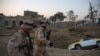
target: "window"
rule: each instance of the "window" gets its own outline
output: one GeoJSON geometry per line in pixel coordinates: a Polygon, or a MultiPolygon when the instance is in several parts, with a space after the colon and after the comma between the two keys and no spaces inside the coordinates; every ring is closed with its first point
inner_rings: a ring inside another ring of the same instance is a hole
{"type": "Polygon", "coordinates": [[[7,20],[4,22],[4,26],[8,26],[9,24],[9,22],[7,20]]]}
{"type": "Polygon", "coordinates": [[[12,21],[12,27],[16,27],[16,21],[12,21]]]}
{"type": "Polygon", "coordinates": [[[84,40],[82,41],[85,41],[90,40],[95,38],[91,37],[86,37],[82,39],[84,40]]]}

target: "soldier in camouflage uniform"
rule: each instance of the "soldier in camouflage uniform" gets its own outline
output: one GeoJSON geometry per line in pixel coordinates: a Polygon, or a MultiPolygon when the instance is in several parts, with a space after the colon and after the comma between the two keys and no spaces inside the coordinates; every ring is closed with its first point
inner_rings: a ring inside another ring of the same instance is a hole
{"type": "Polygon", "coordinates": [[[46,38],[47,36],[46,30],[47,26],[47,22],[45,22],[41,21],[40,23],[40,27],[36,30],[35,37],[35,41],[34,39],[35,43],[35,45],[34,49],[35,47],[34,52],[34,56],[42,56],[40,55],[44,56],[47,56],[46,46],[48,45],[50,41],[46,39],[48,38],[46,38]]]}
{"type": "Polygon", "coordinates": [[[19,32],[14,33],[8,43],[7,47],[9,56],[33,56],[33,44],[29,34],[32,32],[33,26],[33,22],[29,20],[24,20],[22,24],[21,25],[21,29],[17,31],[19,32]]]}

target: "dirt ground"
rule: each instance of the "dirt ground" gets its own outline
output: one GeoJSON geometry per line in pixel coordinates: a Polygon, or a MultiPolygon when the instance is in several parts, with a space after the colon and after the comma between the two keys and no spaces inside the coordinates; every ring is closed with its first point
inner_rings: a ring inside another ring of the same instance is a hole
{"type": "Polygon", "coordinates": [[[73,27],[61,29],[53,29],[51,33],[51,41],[55,44],[53,45],[57,48],[61,48],[65,49],[69,46],[68,45],[74,42],[76,42],[83,38],[85,34],[89,34],[95,38],[100,38],[100,26],[87,26],[83,27],[82,26],[78,27],[74,27],[75,31],[71,31],[70,33],[69,29],[72,28],[73,28],[73,27]]]}
{"type": "MultiPolygon", "coordinates": [[[[61,29],[52,29],[51,36],[51,40],[54,44],[54,48],[47,48],[48,52],[49,55],[47,56],[99,56],[100,54],[100,50],[72,50],[74,51],[70,50],[67,50],[68,45],[72,43],[81,39],[84,34],[82,33],[88,33],[86,32],[90,33],[88,32],[92,33],[93,36],[97,38],[100,38],[100,27],[94,27],[90,26],[92,27],[88,26],[90,27],[83,27],[75,28],[79,30],[72,32],[69,31],[69,28],[61,29]]],[[[8,56],[6,47],[9,39],[10,39],[11,36],[0,36],[0,56],[8,56]]]]}
{"type": "MultiPolygon", "coordinates": [[[[100,56],[100,50],[69,50],[65,49],[53,48],[47,48],[47,50],[48,56],[100,56]]],[[[10,37],[11,36],[0,36],[0,56],[9,56],[7,52],[6,46],[8,41],[10,37]]]]}

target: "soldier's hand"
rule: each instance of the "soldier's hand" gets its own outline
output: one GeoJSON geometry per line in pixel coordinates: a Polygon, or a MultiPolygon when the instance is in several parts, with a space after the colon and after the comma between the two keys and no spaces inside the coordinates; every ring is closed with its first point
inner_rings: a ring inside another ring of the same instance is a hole
{"type": "Polygon", "coordinates": [[[53,47],[53,43],[51,41],[49,44],[50,47],[53,47]]]}

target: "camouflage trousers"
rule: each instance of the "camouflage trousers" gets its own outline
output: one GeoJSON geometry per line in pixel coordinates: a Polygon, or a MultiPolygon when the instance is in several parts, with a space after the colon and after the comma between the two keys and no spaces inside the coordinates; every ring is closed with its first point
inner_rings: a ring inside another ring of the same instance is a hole
{"type": "Polygon", "coordinates": [[[34,56],[42,56],[40,55],[44,56],[48,56],[47,55],[46,47],[35,47],[34,52],[34,56]]]}

